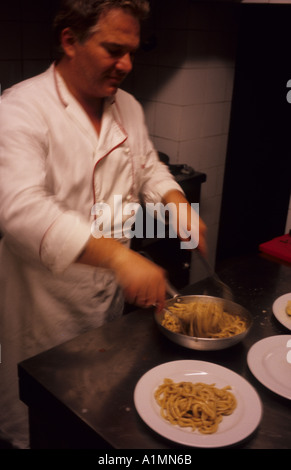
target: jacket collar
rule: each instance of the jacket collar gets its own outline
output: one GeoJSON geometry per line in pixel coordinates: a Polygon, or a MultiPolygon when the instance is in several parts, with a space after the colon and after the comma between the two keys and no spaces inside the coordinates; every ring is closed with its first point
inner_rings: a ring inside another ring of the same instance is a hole
{"type": "Polygon", "coordinates": [[[105,99],[100,136],[98,136],[86,112],[74,96],[70,92],[64,80],[58,72],[54,63],[53,68],[55,83],[57,94],[61,103],[64,107],[68,115],[75,123],[79,128],[87,137],[90,141],[94,150],[98,154],[95,158],[99,159],[108,154],[115,148],[122,144],[127,138],[127,134],[121,124],[118,111],[116,105],[116,97],[110,97],[105,99]]]}

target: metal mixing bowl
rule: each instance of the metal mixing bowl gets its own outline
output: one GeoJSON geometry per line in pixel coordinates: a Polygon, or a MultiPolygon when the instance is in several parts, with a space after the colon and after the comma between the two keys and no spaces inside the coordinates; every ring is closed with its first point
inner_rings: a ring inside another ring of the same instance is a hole
{"type": "Polygon", "coordinates": [[[247,324],[246,330],[239,334],[225,338],[201,338],[189,336],[180,333],[176,333],[165,328],[162,324],[165,312],[165,310],[159,313],[155,313],[155,319],[160,330],[166,337],[172,341],[189,349],[200,350],[219,350],[227,348],[236,344],[243,340],[248,333],[252,325],[253,321],[252,317],[249,311],[240,305],[232,301],[223,298],[201,295],[190,295],[186,296],[181,296],[168,300],[166,304],[166,309],[177,302],[188,303],[199,300],[204,301],[210,301],[221,304],[223,307],[229,314],[238,315],[245,319],[247,324]]]}

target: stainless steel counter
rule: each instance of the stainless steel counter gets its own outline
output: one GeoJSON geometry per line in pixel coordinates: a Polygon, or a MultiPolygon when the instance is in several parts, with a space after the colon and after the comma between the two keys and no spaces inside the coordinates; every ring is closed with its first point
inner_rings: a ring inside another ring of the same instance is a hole
{"type": "MultiPolygon", "coordinates": [[[[235,295],[235,300],[251,311],[255,322],[252,330],[242,343],[222,351],[193,351],[172,343],[160,333],[154,321],[152,310],[138,310],[102,327],[84,334],[68,342],[25,361],[19,365],[20,395],[29,408],[31,428],[31,448],[37,449],[179,449],[184,448],[158,435],[145,425],[136,412],[133,399],[135,385],[143,374],[155,366],[166,362],[185,359],[213,362],[228,368],[246,378],[255,388],[260,396],[263,406],[263,418],[255,433],[246,440],[237,444],[236,448],[278,449],[291,448],[291,402],[269,390],[256,380],[247,366],[247,354],[250,347],[261,339],[272,335],[291,334],[288,330],[278,322],[272,313],[272,304],[277,297],[291,291],[291,267],[255,254],[251,256],[233,260],[219,270],[221,278],[230,285],[235,295]]],[[[184,294],[218,294],[210,278],[183,290],[184,294]]]]}

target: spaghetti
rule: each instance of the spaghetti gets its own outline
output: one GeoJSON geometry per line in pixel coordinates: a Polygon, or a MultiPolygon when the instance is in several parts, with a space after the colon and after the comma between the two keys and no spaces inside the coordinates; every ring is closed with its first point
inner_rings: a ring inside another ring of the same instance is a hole
{"type": "Polygon", "coordinates": [[[227,338],[241,333],[245,331],[247,327],[247,324],[245,319],[238,315],[234,315],[224,311],[222,303],[198,300],[190,303],[176,303],[173,305],[168,307],[168,310],[174,314],[173,316],[166,311],[162,323],[165,328],[178,333],[182,333],[182,329],[179,321],[179,317],[183,323],[188,325],[187,335],[202,338],[227,338]]]}
{"type": "Polygon", "coordinates": [[[211,384],[184,382],[174,383],[172,379],[166,378],[163,384],[158,387],[154,395],[157,402],[161,408],[160,413],[163,418],[172,424],[183,428],[190,427],[192,431],[198,430],[201,434],[211,434],[216,432],[224,416],[231,415],[237,406],[237,402],[234,394],[230,391],[231,387],[227,386],[221,389],[216,388],[215,384],[211,384]]]}

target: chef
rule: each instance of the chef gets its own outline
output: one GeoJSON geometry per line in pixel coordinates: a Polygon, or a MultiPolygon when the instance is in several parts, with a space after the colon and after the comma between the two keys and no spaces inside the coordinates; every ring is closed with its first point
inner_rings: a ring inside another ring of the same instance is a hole
{"type": "MultiPolygon", "coordinates": [[[[158,158],[148,135],[141,106],[131,95],[118,88],[131,70],[133,57],[139,46],[140,36],[140,22],[149,10],[145,0],[67,0],[62,3],[55,20],[55,26],[61,53],[59,59],[43,74],[18,84],[4,93],[0,107],[0,217],[2,238],[0,248],[0,333],[1,353],[0,376],[0,438],[7,439],[17,448],[29,448],[26,406],[18,398],[17,363],[122,315],[124,299],[141,307],[153,305],[162,308],[165,296],[165,273],[163,269],[131,250],[127,237],[96,236],[92,235],[92,223],[96,215],[92,209],[98,203],[105,203],[113,209],[114,196],[126,203],[148,202],[179,205],[187,202],[181,189],[158,158]]],[[[200,250],[205,251],[204,224],[200,221],[200,250]]],[[[184,222],[191,234],[191,216],[184,222]]]]}

